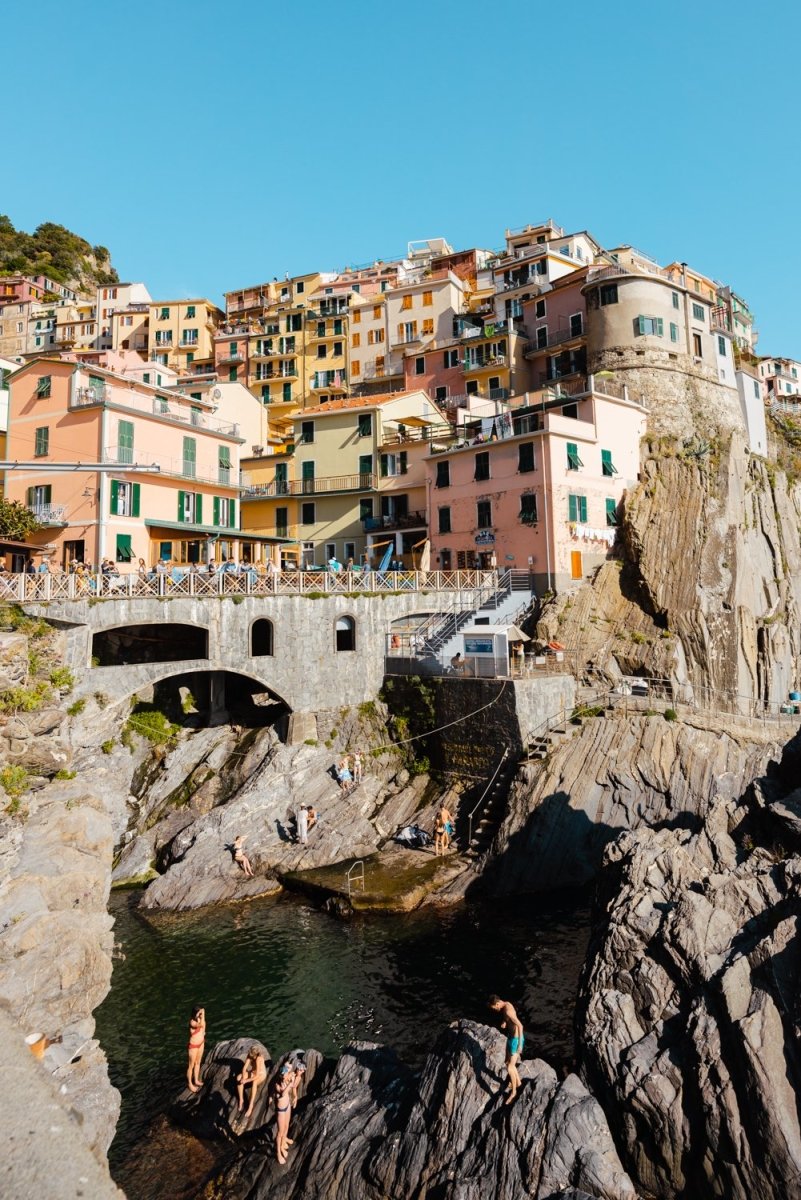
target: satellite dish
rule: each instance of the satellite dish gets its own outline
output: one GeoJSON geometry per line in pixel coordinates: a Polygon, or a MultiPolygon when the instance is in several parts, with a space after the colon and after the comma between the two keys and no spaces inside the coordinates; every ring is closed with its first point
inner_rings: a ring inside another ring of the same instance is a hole
{"type": "Polygon", "coordinates": [[[212,397],[215,399],[220,399],[222,394],[219,387],[215,387],[212,392],[212,397]]]}

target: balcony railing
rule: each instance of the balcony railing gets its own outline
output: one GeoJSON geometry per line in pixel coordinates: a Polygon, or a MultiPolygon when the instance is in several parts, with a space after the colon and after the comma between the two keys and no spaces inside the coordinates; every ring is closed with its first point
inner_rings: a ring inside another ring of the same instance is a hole
{"type": "Polygon", "coordinates": [[[547,339],[540,341],[533,339],[524,344],[524,356],[529,357],[534,357],[548,348],[585,337],[583,322],[580,328],[559,330],[548,335],[547,339]]]}
{"type": "Polygon", "coordinates": [[[188,480],[225,486],[241,491],[241,486],[235,481],[233,469],[231,482],[225,484],[218,466],[204,466],[180,456],[172,457],[144,455],[138,454],[134,448],[113,445],[103,449],[102,462],[119,466],[124,473],[125,466],[133,464],[157,467],[160,474],[188,480]]]}
{"type": "Polygon", "coordinates": [[[56,506],[48,504],[44,505],[32,505],[31,510],[37,521],[42,525],[58,525],[66,523],[66,510],[65,506],[56,506]]]}
{"type": "Polygon", "coordinates": [[[416,512],[393,515],[387,515],[366,517],[362,519],[362,525],[365,532],[373,532],[387,530],[399,530],[415,528],[425,528],[427,521],[425,512],[416,511],[416,512]]]}
{"type": "Polygon", "coordinates": [[[375,491],[377,477],[373,472],[364,474],[348,475],[286,481],[279,480],[266,484],[246,485],[242,498],[246,500],[286,496],[303,496],[307,497],[338,492],[365,491],[375,491]]]}
{"type": "Polygon", "coordinates": [[[487,369],[502,368],[507,365],[507,359],[505,355],[499,355],[483,358],[472,359],[468,357],[464,363],[464,371],[467,373],[487,369]]]}

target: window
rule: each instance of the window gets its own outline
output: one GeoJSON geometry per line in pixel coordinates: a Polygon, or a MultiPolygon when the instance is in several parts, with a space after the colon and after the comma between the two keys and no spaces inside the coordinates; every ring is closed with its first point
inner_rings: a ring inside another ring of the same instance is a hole
{"type": "Polygon", "coordinates": [[[159,320],[165,321],[169,319],[169,307],[164,306],[160,308],[159,320]]]}
{"type": "Polygon", "coordinates": [[[325,558],[326,562],[336,558],[336,543],[327,543],[325,547],[325,558]]]}
{"type": "Polygon", "coordinates": [[[547,326],[539,326],[536,331],[536,340],[537,348],[543,348],[547,347],[548,337],[548,331],[547,326]]]}
{"type": "Polygon", "coordinates": [[[373,458],[372,454],[359,455],[359,476],[368,476],[372,474],[373,470],[373,458]]]}
{"type": "Polygon", "coordinates": [[[663,337],[663,322],[662,318],[642,316],[634,317],[634,332],[635,336],[647,335],[663,337]]]}
{"type": "Polygon", "coordinates": [[[477,523],[477,528],[482,529],[491,528],[492,524],[492,508],[491,501],[487,500],[479,500],[476,505],[477,523]]]}
{"type": "Polygon", "coordinates": [[[438,532],[442,534],[451,532],[451,511],[450,507],[445,506],[438,508],[438,532]]]}
{"type": "Polygon", "coordinates": [[[679,296],[677,292],[672,292],[672,300],[673,308],[679,310],[679,296]]]}
{"type": "Polygon", "coordinates": [[[401,310],[408,310],[412,308],[412,296],[408,294],[402,297],[401,310]]]}
{"type": "Polygon", "coordinates": [[[110,511],[112,515],[136,517],[140,516],[140,485],[111,479],[110,511]]]}
{"type": "Polygon", "coordinates": [[[370,437],[372,434],[372,413],[366,413],[360,415],[358,418],[358,424],[357,428],[359,437],[370,437]]]}
{"type": "Polygon", "coordinates": [[[314,442],[314,421],[302,421],[300,431],[300,443],[305,444],[310,444],[314,442]]]}
{"type": "Polygon", "coordinates": [[[187,306],[186,313],[186,319],[194,319],[196,315],[196,306],[192,305],[187,306]]]}
{"type": "Polygon", "coordinates": [[[183,441],[183,475],[187,477],[194,478],[196,474],[196,439],[184,436],[183,441]]]}
{"type": "Polygon", "coordinates": [[[383,328],[380,328],[368,331],[368,344],[379,344],[384,342],[385,338],[385,332],[383,328]]]}
{"type": "Polygon", "coordinates": [[[571,314],[569,319],[570,323],[570,331],[571,337],[576,337],[582,334],[583,330],[583,317],[581,313],[571,314]]]}
{"type": "Polygon", "coordinates": [[[317,359],[325,359],[327,356],[327,347],[324,343],[317,346],[317,359]]]}
{"type": "Polygon", "coordinates": [[[373,306],[373,320],[381,320],[383,308],[381,304],[373,306]]]}
{"type": "Polygon", "coordinates": [[[315,506],[314,502],[304,502],[301,506],[301,523],[304,525],[313,525],[315,522],[315,506]]]}
{"type": "Polygon", "coordinates": [[[34,455],[38,457],[47,455],[49,446],[49,427],[40,427],[35,429],[35,446],[34,455]]]}
{"type": "Polygon", "coordinates": [[[115,561],[118,563],[130,563],[133,555],[131,540],[131,535],[127,534],[116,534],[116,548],[115,561]]]}
{"type": "Polygon", "coordinates": [[[231,499],[214,497],[213,502],[213,523],[215,527],[234,528],[236,523],[235,505],[235,501],[231,499]]]}
{"type": "Polygon", "coordinates": [[[587,500],[586,496],[571,494],[568,497],[568,520],[573,523],[578,522],[586,522],[587,518],[587,500]]]}
{"type": "Polygon", "coordinates": [[[237,367],[232,365],[229,369],[229,382],[237,382],[237,367]]]}
{"type": "Polygon", "coordinates": [[[602,463],[602,474],[605,476],[611,477],[618,473],[616,468],[612,462],[612,451],[602,449],[601,453],[602,463]]]}
{"type": "Polygon", "coordinates": [[[615,526],[618,524],[617,503],[614,498],[606,498],[605,502],[606,524],[608,526],[615,526]]]}
{"type": "Polygon", "coordinates": [[[759,382],[756,380],[753,381],[754,394],[755,398],[760,399],[760,389],[759,382]]]}
{"type": "Polygon", "coordinates": [[[693,302],[692,307],[692,311],[693,319],[703,322],[705,318],[705,312],[703,306],[693,302]]]}
{"type": "Polygon", "coordinates": [[[353,618],[348,616],[344,616],[337,619],[335,626],[335,638],[336,650],[339,652],[355,650],[355,622],[353,618]]]}
{"type": "Polygon", "coordinates": [[[275,514],[276,536],[284,538],[288,536],[288,507],[276,507],[275,514]]]}
{"type": "Polygon", "coordinates": [[[577,444],[573,443],[567,443],[566,451],[567,455],[567,470],[578,470],[583,467],[583,463],[579,456],[578,451],[577,444]]]}
{"type": "Polygon", "coordinates": [[[424,319],[422,323],[422,336],[434,335],[434,323],[433,319],[424,319]]]}
{"type": "Polygon", "coordinates": [[[344,557],[346,564],[355,559],[355,542],[344,542],[344,557]]]}
{"type": "Polygon", "coordinates": [[[296,281],[295,288],[296,294],[303,294],[305,290],[305,281],[296,281]]]}
{"type": "Polygon", "coordinates": [[[478,452],[475,457],[474,480],[486,480],[490,478],[490,471],[489,452],[478,452]]]}
{"type": "Polygon", "coordinates": [[[535,304],[535,317],[538,319],[543,319],[546,315],[546,301],[543,299],[538,299],[535,304]]]}
{"type": "Polygon", "coordinates": [[[600,305],[604,306],[618,303],[618,284],[607,284],[600,287],[600,305]]]}
{"type": "Polygon", "coordinates": [[[269,619],[259,618],[252,623],[250,631],[250,657],[273,656],[273,624],[269,619]]]}
{"type": "Polygon", "coordinates": [[[178,519],[179,523],[202,524],[202,495],[190,492],[178,491],[178,519]]]}
{"type": "Polygon", "coordinates": [[[721,357],[726,357],[726,339],[722,335],[718,335],[717,341],[718,343],[718,352],[721,357]]]}
{"type": "Polygon", "coordinates": [[[342,356],[343,352],[343,343],[340,341],[333,343],[332,352],[332,356],[337,357],[342,356]]]}
{"type": "Polygon", "coordinates": [[[315,489],[315,465],[314,461],[304,461],[301,465],[301,473],[302,491],[305,493],[313,493],[315,489]]]}
{"type": "Polygon", "coordinates": [[[435,485],[438,488],[450,487],[450,463],[448,459],[443,461],[438,461],[436,465],[437,469],[435,485]]]}
{"type": "Polygon", "coordinates": [[[133,463],[134,443],[134,426],[132,422],[121,420],[118,423],[118,449],[117,458],[120,463],[133,463]]]}
{"type": "Polygon", "coordinates": [[[534,442],[526,442],[518,444],[518,471],[521,473],[527,473],[535,470],[534,442]]]}
{"type": "Polygon", "coordinates": [[[694,331],[692,335],[693,345],[693,355],[697,358],[702,358],[702,339],[700,334],[694,331]]]}
{"type": "Polygon", "coordinates": [[[422,294],[422,303],[424,307],[433,306],[433,291],[424,291],[422,294]]]}
{"type": "Polygon", "coordinates": [[[356,309],[351,313],[351,318],[353,323],[361,323],[361,310],[356,309]]]}
{"type": "Polygon", "coordinates": [[[282,402],[290,402],[292,398],[292,386],[290,382],[285,382],[282,386],[282,402]]]}
{"type": "Polygon", "coordinates": [[[447,387],[443,386],[437,386],[435,389],[435,401],[439,404],[443,404],[447,399],[447,387]]]}
{"type": "Polygon", "coordinates": [[[414,361],[414,375],[421,375],[425,373],[425,357],[417,357],[414,361]]]}
{"type": "Polygon", "coordinates": [[[354,332],[352,335],[352,347],[356,348],[360,347],[360,332],[354,332]]]}
{"type": "Polygon", "coordinates": [[[359,359],[351,359],[351,375],[359,375],[361,372],[361,364],[359,359]]]}
{"type": "Polygon", "coordinates": [[[147,372],[143,374],[143,382],[147,384],[151,383],[150,382],[151,377],[149,372],[147,372]]]}
{"type": "Polygon", "coordinates": [[[524,523],[531,524],[536,523],[538,519],[537,512],[537,496],[533,493],[525,493],[521,496],[519,517],[524,523]]]}
{"type": "Polygon", "coordinates": [[[679,339],[678,330],[678,326],[674,323],[671,322],[669,327],[670,331],[670,339],[672,343],[677,343],[679,339]]]}
{"type": "Polygon", "coordinates": [[[459,355],[458,348],[444,351],[444,364],[445,369],[459,366],[459,355]]]}
{"type": "Polygon", "coordinates": [[[225,484],[230,483],[231,477],[231,467],[230,448],[226,446],[220,446],[218,449],[218,482],[225,484]]]}
{"type": "Polygon", "coordinates": [[[26,503],[27,507],[34,511],[39,511],[47,507],[51,504],[52,496],[52,485],[35,485],[26,489],[26,503]]]}
{"type": "Polygon", "coordinates": [[[359,518],[361,522],[365,522],[373,517],[373,503],[372,499],[360,499],[360,509],[359,518]]]}

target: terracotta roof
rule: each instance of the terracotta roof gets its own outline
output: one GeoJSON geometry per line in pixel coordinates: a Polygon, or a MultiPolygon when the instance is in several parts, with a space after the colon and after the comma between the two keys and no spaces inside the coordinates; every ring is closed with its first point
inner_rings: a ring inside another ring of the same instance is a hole
{"type": "Polygon", "coordinates": [[[363,408],[373,408],[392,401],[412,395],[419,395],[421,389],[407,390],[362,397],[345,397],[333,400],[321,405],[303,409],[295,415],[295,419],[304,417],[310,413],[322,413],[334,411],[363,408]]]}

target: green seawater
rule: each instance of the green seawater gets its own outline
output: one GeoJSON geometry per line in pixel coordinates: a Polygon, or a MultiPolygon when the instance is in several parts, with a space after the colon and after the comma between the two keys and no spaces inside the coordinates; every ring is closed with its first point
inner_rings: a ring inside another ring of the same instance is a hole
{"type": "Polygon", "coordinates": [[[97,1012],[97,1034],[107,1054],[111,1078],[122,1094],[122,1113],[110,1155],[113,1171],[146,1138],[152,1121],[166,1110],[184,1084],[189,1008],[196,1001],[206,1005],[207,1045],[236,1036],[258,1036],[275,1056],[295,1047],[314,1047],[333,1056],[352,1039],[390,1043],[408,1064],[419,1067],[441,1029],[458,1016],[487,1021],[486,996],[493,991],[515,1002],[527,1030],[526,1056],[541,1056],[556,1066],[573,1063],[573,1012],[578,979],[589,936],[589,897],[575,894],[468,904],[407,914],[358,916],[345,923],[292,896],[146,921],[135,912],[140,892],[115,892],[110,899],[116,938],[125,957],[115,961],[111,992],[97,1012]]]}

